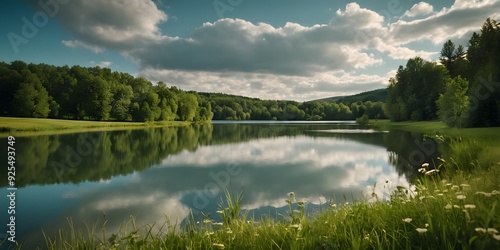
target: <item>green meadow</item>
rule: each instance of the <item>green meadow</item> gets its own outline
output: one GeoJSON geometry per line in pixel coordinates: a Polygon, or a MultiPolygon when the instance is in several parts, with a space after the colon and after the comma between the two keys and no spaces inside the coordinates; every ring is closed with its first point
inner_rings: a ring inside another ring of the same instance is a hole
{"type": "Polygon", "coordinates": [[[176,126],[188,126],[193,122],[177,121],[141,122],[111,122],[74,120],[56,119],[34,118],[0,117],[0,137],[6,137],[10,135],[16,136],[19,135],[25,136],[46,134],[65,133],[71,133],[95,131],[112,130],[129,129],[149,127],[176,126]]]}

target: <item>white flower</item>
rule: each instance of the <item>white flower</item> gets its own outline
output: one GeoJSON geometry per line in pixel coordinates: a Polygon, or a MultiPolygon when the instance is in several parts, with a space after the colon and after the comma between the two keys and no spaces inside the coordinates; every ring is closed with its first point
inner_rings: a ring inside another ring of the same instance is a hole
{"type": "Polygon", "coordinates": [[[458,188],[458,186],[456,185],[454,185],[450,188],[453,190],[459,189],[458,188]]]}
{"type": "Polygon", "coordinates": [[[425,225],[426,229],[429,225],[427,222],[425,225]]]}
{"type": "Polygon", "coordinates": [[[426,171],[426,169],[424,168],[420,168],[419,167],[418,172],[423,173],[427,172],[426,171]]]}
{"type": "Polygon", "coordinates": [[[424,163],[423,162],[422,167],[427,168],[429,165],[429,163],[424,163]]]}
{"type": "Polygon", "coordinates": [[[407,223],[410,223],[412,220],[412,218],[406,218],[401,221],[403,221],[407,223]]]}
{"type": "Polygon", "coordinates": [[[461,184],[460,186],[465,188],[466,187],[470,187],[470,185],[468,184],[461,184]]]}
{"type": "Polygon", "coordinates": [[[496,190],[494,190],[490,193],[493,195],[497,195],[500,194],[500,192],[496,190]]]}
{"type": "Polygon", "coordinates": [[[220,247],[222,249],[226,248],[225,247],[224,244],[214,243],[213,242],[213,246],[220,247]]]}
{"type": "Polygon", "coordinates": [[[454,208],[459,208],[461,207],[457,205],[453,205],[454,208]]]}
{"type": "Polygon", "coordinates": [[[439,169],[433,169],[428,171],[424,174],[429,175],[436,174],[441,171],[437,170],[439,169]]]}
{"type": "Polygon", "coordinates": [[[416,231],[420,233],[424,233],[428,231],[428,229],[426,228],[416,228],[416,231]]]}
{"type": "Polygon", "coordinates": [[[221,226],[223,226],[223,223],[221,222],[213,222],[212,225],[221,226]]]}
{"type": "Polygon", "coordinates": [[[447,204],[445,207],[445,209],[452,209],[452,205],[451,204],[447,204]]]}
{"type": "Polygon", "coordinates": [[[494,228],[488,228],[487,231],[489,234],[498,234],[498,230],[497,230],[494,228]]]}
{"type": "Polygon", "coordinates": [[[491,236],[493,237],[492,238],[498,241],[500,241],[500,235],[496,234],[495,234],[491,236]]]}
{"type": "Polygon", "coordinates": [[[474,209],[477,207],[473,204],[467,204],[463,206],[465,207],[463,208],[468,209],[474,209]]]}
{"type": "Polygon", "coordinates": [[[478,228],[480,227],[476,228],[475,227],[475,231],[479,233],[486,233],[486,229],[482,228],[478,228]]]}
{"type": "Polygon", "coordinates": [[[460,195],[462,194],[458,195],[456,197],[458,198],[456,199],[463,200],[467,197],[464,195],[460,195]]]}

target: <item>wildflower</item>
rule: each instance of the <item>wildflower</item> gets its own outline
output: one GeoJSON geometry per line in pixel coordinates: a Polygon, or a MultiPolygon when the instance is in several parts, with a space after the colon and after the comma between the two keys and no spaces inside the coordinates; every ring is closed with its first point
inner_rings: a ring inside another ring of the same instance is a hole
{"type": "Polygon", "coordinates": [[[500,192],[496,190],[494,190],[490,193],[493,195],[497,195],[500,194],[500,192]]]}
{"type": "Polygon", "coordinates": [[[456,185],[454,185],[450,188],[453,190],[457,190],[458,188],[458,186],[456,185]]]}
{"type": "Polygon", "coordinates": [[[456,199],[463,200],[467,197],[466,196],[461,194],[456,196],[458,198],[456,199]]]}
{"type": "Polygon", "coordinates": [[[423,162],[422,167],[427,168],[429,165],[429,163],[424,163],[423,162]]]}
{"type": "Polygon", "coordinates": [[[461,207],[457,205],[453,205],[454,208],[459,208],[461,207]]]}
{"type": "Polygon", "coordinates": [[[369,241],[370,239],[370,235],[368,234],[366,234],[364,238],[364,240],[365,240],[369,241]]]}
{"type": "Polygon", "coordinates": [[[427,175],[438,174],[436,173],[441,172],[437,169],[434,169],[430,170],[424,173],[427,175]]]}
{"type": "Polygon", "coordinates": [[[446,186],[452,186],[452,184],[450,183],[446,183],[446,186]]]}
{"type": "Polygon", "coordinates": [[[425,223],[425,224],[426,229],[429,225],[428,223],[425,223]]]}
{"type": "Polygon", "coordinates": [[[473,204],[467,204],[463,206],[465,207],[463,208],[468,209],[474,209],[477,207],[473,204]]]}
{"type": "Polygon", "coordinates": [[[469,187],[471,186],[468,184],[461,184],[460,186],[464,188],[469,187]]]}
{"type": "Polygon", "coordinates": [[[407,223],[410,223],[412,220],[412,218],[406,218],[401,221],[403,221],[407,223]]]}
{"type": "Polygon", "coordinates": [[[447,204],[445,207],[445,209],[449,209],[448,210],[452,209],[452,205],[451,204],[447,204]]]}
{"type": "Polygon", "coordinates": [[[223,244],[217,243],[213,243],[213,246],[219,247],[220,249],[224,249],[225,247],[225,245],[223,244]]]}
{"type": "Polygon", "coordinates": [[[420,233],[424,233],[428,231],[428,229],[426,228],[416,228],[416,231],[420,233]]]}
{"type": "Polygon", "coordinates": [[[475,231],[479,233],[486,233],[486,229],[482,228],[478,228],[480,227],[476,228],[475,227],[475,231]]]}
{"type": "Polygon", "coordinates": [[[500,235],[496,234],[495,234],[491,236],[493,237],[492,238],[498,241],[500,241],[500,235]]]}
{"type": "Polygon", "coordinates": [[[423,173],[427,172],[426,171],[426,169],[424,168],[420,168],[419,167],[418,172],[423,173]]]}
{"type": "Polygon", "coordinates": [[[481,191],[479,191],[474,194],[480,195],[479,194],[486,196],[484,197],[491,197],[492,193],[488,193],[481,191]]]}
{"type": "Polygon", "coordinates": [[[487,233],[492,234],[498,234],[499,233],[498,230],[497,230],[494,228],[488,228],[487,231],[487,233]]]}
{"type": "Polygon", "coordinates": [[[216,213],[223,214],[223,211],[221,210],[217,210],[216,213]]]}
{"type": "Polygon", "coordinates": [[[442,193],[438,193],[437,196],[444,196],[444,194],[442,193]]]}
{"type": "Polygon", "coordinates": [[[221,226],[223,226],[223,223],[221,222],[213,222],[212,225],[221,226]]]}

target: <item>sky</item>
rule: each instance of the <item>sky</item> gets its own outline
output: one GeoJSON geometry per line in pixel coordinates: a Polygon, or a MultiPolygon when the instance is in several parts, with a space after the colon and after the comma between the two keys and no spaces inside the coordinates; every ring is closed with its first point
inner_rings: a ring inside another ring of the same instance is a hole
{"type": "Polygon", "coordinates": [[[500,0],[445,0],[421,1],[401,0],[315,1],[293,0],[111,0],[1,0],[0,5],[0,60],[9,63],[14,60],[55,65],[80,65],[86,67],[100,66],[146,78],[155,84],[159,81],[186,90],[217,92],[267,99],[304,101],[341,95],[348,95],[386,87],[389,78],[395,75],[397,68],[411,58],[418,56],[430,61],[438,61],[441,48],[448,39],[465,47],[473,32],[478,32],[487,17],[500,20],[500,0]]]}

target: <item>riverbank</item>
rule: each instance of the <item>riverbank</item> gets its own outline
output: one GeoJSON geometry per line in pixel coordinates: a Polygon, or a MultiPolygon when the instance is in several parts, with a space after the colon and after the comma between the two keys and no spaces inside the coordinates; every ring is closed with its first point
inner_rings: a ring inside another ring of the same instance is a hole
{"type": "Polygon", "coordinates": [[[500,162],[500,127],[470,128],[448,128],[443,122],[437,121],[407,122],[391,122],[388,120],[370,120],[370,124],[376,128],[382,130],[394,129],[422,133],[429,135],[444,135],[477,141],[484,149],[482,156],[483,158],[488,159],[489,163],[493,163],[500,162]]]}
{"type": "Polygon", "coordinates": [[[182,126],[189,126],[193,122],[177,121],[147,122],[111,122],[89,121],[56,119],[32,118],[0,117],[0,137],[6,137],[10,135],[17,136],[42,135],[60,133],[73,133],[95,131],[117,130],[130,129],[135,129],[147,127],[159,127],[182,126]]]}

